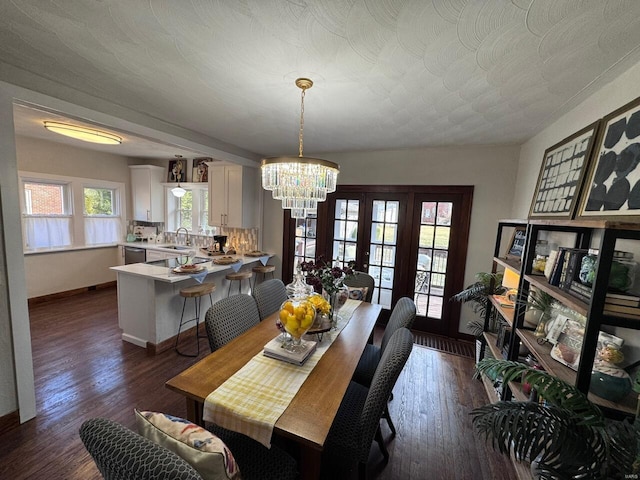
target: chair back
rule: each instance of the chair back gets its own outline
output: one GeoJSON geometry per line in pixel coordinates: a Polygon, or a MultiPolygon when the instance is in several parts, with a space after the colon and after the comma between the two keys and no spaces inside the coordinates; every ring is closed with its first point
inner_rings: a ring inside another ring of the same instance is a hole
{"type": "Polygon", "coordinates": [[[367,287],[368,289],[364,301],[371,303],[374,291],[375,281],[373,277],[367,273],[358,271],[354,271],[354,273],[345,277],[343,283],[349,287],[367,287]]]}
{"type": "Polygon", "coordinates": [[[412,329],[411,328],[416,317],[416,306],[413,300],[408,297],[401,297],[398,301],[393,309],[383,335],[380,349],[381,355],[385,350],[387,345],[391,337],[397,329],[402,328],[412,329]]]}
{"type": "Polygon", "coordinates": [[[260,322],[260,317],[255,299],[251,295],[243,294],[239,294],[224,298],[214,303],[208,310],[205,317],[205,325],[210,347],[212,352],[224,345],[260,322]]]}
{"type": "Polygon", "coordinates": [[[362,410],[359,425],[360,431],[359,460],[366,462],[368,455],[382,416],[396,382],[410,355],[413,345],[413,336],[407,328],[399,328],[391,337],[377,367],[362,410]]]}
{"type": "Polygon", "coordinates": [[[260,320],[264,319],[273,313],[279,310],[280,306],[288,298],[286,288],[283,282],[279,279],[270,279],[261,283],[254,288],[252,293],[257,304],[260,320]]]}
{"type": "Polygon", "coordinates": [[[181,480],[203,480],[198,472],[188,463],[176,454],[161,446],[139,435],[133,431],[114,421],[102,418],[91,418],[82,424],[79,433],[84,446],[94,460],[99,471],[106,480],[150,480],[163,478],[181,480]]]}

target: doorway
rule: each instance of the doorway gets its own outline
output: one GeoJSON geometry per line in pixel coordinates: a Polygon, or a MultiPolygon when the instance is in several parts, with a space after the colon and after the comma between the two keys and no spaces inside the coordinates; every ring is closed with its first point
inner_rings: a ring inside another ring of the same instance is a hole
{"type": "Polygon", "coordinates": [[[460,309],[459,304],[449,301],[450,297],[463,288],[473,189],[469,186],[340,186],[318,209],[317,215],[309,218],[285,221],[283,271],[290,275],[299,263],[322,256],[343,266],[350,261],[355,261],[356,270],[367,272],[375,278],[375,286],[372,301],[383,306],[383,321],[387,319],[392,307],[399,298],[407,296],[416,301],[417,315],[414,329],[455,338],[467,337],[458,332],[460,309]]]}

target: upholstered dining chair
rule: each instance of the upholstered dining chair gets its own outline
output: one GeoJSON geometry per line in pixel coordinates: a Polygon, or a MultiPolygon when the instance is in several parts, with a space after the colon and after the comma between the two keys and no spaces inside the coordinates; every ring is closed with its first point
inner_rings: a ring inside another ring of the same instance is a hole
{"type": "Polygon", "coordinates": [[[240,294],[225,298],[214,303],[208,310],[205,316],[205,325],[210,347],[212,352],[224,345],[260,322],[260,317],[257,305],[253,296],[246,294],[240,294]]]}
{"type": "Polygon", "coordinates": [[[367,273],[358,271],[354,271],[354,273],[345,277],[343,283],[348,287],[357,288],[361,288],[366,287],[367,291],[363,299],[366,302],[371,303],[374,291],[375,281],[373,277],[367,273]]]}
{"type": "MultiPolygon", "coordinates": [[[[387,401],[400,374],[412,350],[413,340],[411,332],[405,328],[399,328],[391,337],[377,367],[369,388],[351,380],[334,420],[325,443],[325,453],[323,459],[323,465],[326,469],[345,468],[356,460],[358,464],[358,475],[360,480],[366,479],[366,468],[372,443],[376,441],[383,455],[386,464],[389,458],[389,454],[384,443],[380,427],[380,420],[387,406],[387,401]]],[[[324,471],[325,475],[333,476],[333,472],[324,471]]]]}
{"type": "Polygon", "coordinates": [[[261,321],[273,313],[279,310],[282,303],[288,298],[286,288],[283,282],[279,279],[270,279],[259,284],[253,289],[252,293],[256,301],[261,321]]]}
{"type": "MultiPolygon", "coordinates": [[[[398,301],[393,309],[388,323],[386,327],[379,347],[372,344],[367,344],[360,359],[356,368],[352,379],[356,382],[364,386],[370,386],[378,364],[394,332],[400,328],[404,328],[411,329],[416,316],[416,306],[413,300],[408,297],[402,297],[398,301]]],[[[388,409],[385,409],[384,416],[394,437],[396,433],[396,430],[389,414],[388,409]]]]}
{"type": "Polygon", "coordinates": [[[83,444],[95,462],[98,469],[105,480],[151,480],[163,478],[181,480],[203,480],[198,472],[188,463],[175,453],[145,438],[115,421],[102,418],[91,418],[82,424],[79,432],[83,444]]]}

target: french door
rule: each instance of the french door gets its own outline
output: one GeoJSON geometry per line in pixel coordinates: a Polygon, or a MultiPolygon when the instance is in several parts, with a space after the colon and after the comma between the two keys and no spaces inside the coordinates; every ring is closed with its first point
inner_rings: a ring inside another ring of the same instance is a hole
{"type": "Polygon", "coordinates": [[[339,186],[337,191],[319,206],[317,217],[285,222],[285,248],[282,271],[290,273],[302,261],[324,257],[342,265],[355,260],[357,270],[367,272],[375,278],[375,286],[372,301],[383,306],[384,317],[387,317],[396,301],[403,296],[413,297],[417,307],[415,329],[458,338],[459,304],[449,301],[450,296],[463,289],[464,274],[473,187],[339,186]]]}

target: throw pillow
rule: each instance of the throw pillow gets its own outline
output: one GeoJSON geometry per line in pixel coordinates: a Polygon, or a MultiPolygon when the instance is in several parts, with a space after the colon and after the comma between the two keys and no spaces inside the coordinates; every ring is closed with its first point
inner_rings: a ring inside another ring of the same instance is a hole
{"type": "Polygon", "coordinates": [[[237,480],[241,478],[239,468],[231,452],[221,439],[207,430],[184,419],[161,413],[135,410],[136,421],[139,434],[152,441],[174,452],[194,467],[205,480],[237,480]]]}
{"type": "Polygon", "coordinates": [[[368,287],[348,287],[349,294],[349,298],[355,300],[365,301],[366,296],[368,292],[368,287]]]}

